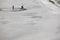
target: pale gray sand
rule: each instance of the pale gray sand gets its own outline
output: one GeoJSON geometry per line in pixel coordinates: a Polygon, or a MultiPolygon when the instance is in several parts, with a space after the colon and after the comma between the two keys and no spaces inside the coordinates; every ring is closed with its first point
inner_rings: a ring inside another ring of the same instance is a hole
{"type": "MultiPolygon", "coordinates": [[[[11,9],[8,9],[8,11],[0,11],[0,40],[60,40],[60,12],[58,10],[56,11],[56,9],[58,9],[58,8],[53,6],[54,8],[51,7],[50,8],[51,4],[48,3],[48,4],[44,4],[44,6],[42,5],[41,6],[43,6],[43,7],[40,8],[34,8],[33,9],[32,8],[28,10],[25,10],[25,11],[17,11],[15,12],[13,11],[12,13],[11,9]],[[50,6],[47,6],[49,4],[50,6]],[[46,5],[46,6],[45,6],[46,5]],[[45,6],[45,7],[44,6],[45,6]],[[56,9],[55,8],[56,8],[56,9]]],[[[10,0],[11,1],[11,0],[10,0]]],[[[29,7],[28,7],[29,8],[29,7]]]]}
{"type": "Polygon", "coordinates": [[[60,19],[59,19],[60,18],[60,15],[59,14],[54,14],[54,12],[51,11],[50,10],[48,11],[48,9],[46,8],[44,9],[44,8],[41,8],[41,9],[35,9],[34,10],[32,9],[32,11],[31,10],[28,10],[23,12],[4,12],[2,11],[0,13],[1,18],[0,18],[0,24],[1,26],[0,26],[0,29],[1,29],[1,40],[52,40],[56,38],[57,39],[58,38],[58,35],[59,33],[58,33],[59,31],[58,31],[57,27],[59,27],[60,26],[59,23],[60,23],[60,21],[59,21],[60,19]],[[45,9],[47,9],[45,12],[45,9]],[[37,11],[36,11],[37,10],[37,11]],[[57,32],[58,31],[58,32],[57,32]]]}

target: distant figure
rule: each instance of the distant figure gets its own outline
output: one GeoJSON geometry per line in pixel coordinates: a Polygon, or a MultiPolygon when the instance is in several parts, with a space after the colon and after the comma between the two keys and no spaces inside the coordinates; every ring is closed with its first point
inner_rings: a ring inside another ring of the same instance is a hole
{"type": "Polygon", "coordinates": [[[14,4],[12,7],[12,10],[14,10],[14,4]]]}
{"type": "Polygon", "coordinates": [[[26,10],[23,6],[23,4],[20,9],[25,10],[26,10]]]}
{"type": "Polygon", "coordinates": [[[23,5],[22,4],[21,9],[24,9],[23,5]]]}

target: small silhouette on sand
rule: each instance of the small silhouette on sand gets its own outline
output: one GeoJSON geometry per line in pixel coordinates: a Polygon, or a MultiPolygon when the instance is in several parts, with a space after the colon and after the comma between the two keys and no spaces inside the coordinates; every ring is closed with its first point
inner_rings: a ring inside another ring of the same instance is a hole
{"type": "Polygon", "coordinates": [[[23,10],[28,10],[23,7],[23,6],[23,4],[20,9],[23,10]]]}
{"type": "Polygon", "coordinates": [[[12,10],[14,10],[14,4],[12,7],[12,10]]]}

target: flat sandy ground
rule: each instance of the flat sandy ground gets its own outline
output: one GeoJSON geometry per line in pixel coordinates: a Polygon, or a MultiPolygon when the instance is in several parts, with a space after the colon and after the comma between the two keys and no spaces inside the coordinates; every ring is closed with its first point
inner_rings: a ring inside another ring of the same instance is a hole
{"type": "Polygon", "coordinates": [[[52,10],[51,9],[42,7],[43,8],[33,9],[32,9],[24,11],[20,11],[14,12],[15,11],[11,12],[13,11],[0,11],[0,40],[60,40],[59,37],[60,39],[60,14],[57,12],[55,12],[52,10]]]}

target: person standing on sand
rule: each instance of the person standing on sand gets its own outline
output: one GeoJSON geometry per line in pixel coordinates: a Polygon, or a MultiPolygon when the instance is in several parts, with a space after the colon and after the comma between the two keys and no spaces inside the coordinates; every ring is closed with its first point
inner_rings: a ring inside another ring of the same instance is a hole
{"type": "Polygon", "coordinates": [[[24,9],[23,5],[22,4],[21,9],[24,9]]]}
{"type": "Polygon", "coordinates": [[[14,10],[14,4],[12,7],[12,10],[14,10]]]}
{"type": "Polygon", "coordinates": [[[24,10],[28,10],[26,9],[25,9],[23,5],[22,5],[20,9],[24,10]]]}

